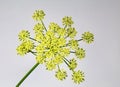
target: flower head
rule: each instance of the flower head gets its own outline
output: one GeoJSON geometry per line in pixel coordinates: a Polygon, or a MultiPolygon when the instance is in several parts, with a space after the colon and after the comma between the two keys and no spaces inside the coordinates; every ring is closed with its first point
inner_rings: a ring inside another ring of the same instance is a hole
{"type": "Polygon", "coordinates": [[[94,35],[93,34],[89,32],[86,32],[82,34],[82,38],[84,42],[85,41],[87,43],[92,43],[94,40],[94,35]]]}
{"type": "Polygon", "coordinates": [[[89,32],[84,32],[86,33],[82,34],[82,38],[81,38],[77,40],[74,37],[76,36],[77,32],[75,28],[73,27],[72,26],[74,22],[73,23],[72,17],[65,16],[62,20],[62,23],[64,27],[60,27],[57,23],[53,22],[50,22],[50,23],[47,30],[47,28],[42,20],[44,19],[45,14],[43,10],[36,10],[32,16],[35,21],[37,21],[33,29],[34,31],[34,38],[30,37],[30,35],[29,31],[23,30],[18,34],[19,39],[22,43],[18,46],[16,50],[19,55],[24,55],[30,52],[30,53],[34,54],[37,64],[45,64],[46,69],[50,71],[58,69],[56,70],[58,70],[55,75],[58,80],[62,80],[66,79],[67,75],[67,73],[64,69],[60,69],[59,65],[60,66],[64,63],[68,66],[69,70],[70,70],[73,72],[72,79],[74,82],[78,84],[84,81],[84,74],[82,71],[78,70],[79,71],[74,71],[77,67],[78,63],[76,59],[74,58],[70,59],[66,58],[72,53],[74,53],[75,54],[77,58],[82,59],[85,57],[85,51],[84,49],[79,47],[79,43],[78,42],[83,40],[84,41],[87,43],[89,43],[93,42],[94,36],[93,34],[89,32]],[[57,66],[59,67],[56,67],[57,66]]]}
{"type": "Polygon", "coordinates": [[[20,45],[16,48],[18,49],[16,49],[18,54],[20,55],[24,55],[34,48],[34,45],[32,41],[28,40],[26,41],[25,41],[20,45]]]}
{"type": "Polygon", "coordinates": [[[54,61],[52,60],[48,61],[46,63],[46,69],[48,70],[52,70],[56,68],[56,65],[54,61]]]}
{"type": "Polygon", "coordinates": [[[57,32],[60,28],[60,27],[57,23],[51,22],[49,26],[49,29],[52,31],[57,32]]]}
{"type": "Polygon", "coordinates": [[[20,41],[23,41],[29,39],[30,35],[29,31],[26,30],[22,30],[18,35],[20,41]]]}
{"type": "Polygon", "coordinates": [[[78,48],[75,53],[77,57],[77,58],[82,59],[85,57],[85,50],[82,48],[78,48]]]}
{"type": "Polygon", "coordinates": [[[67,26],[71,26],[74,22],[72,21],[72,17],[65,16],[62,20],[63,25],[67,26]]]}
{"type": "Polygon", "coordinates": [[[67,75],[66,71],[62,69],[63,70],[58,70],[55,75],[58,80],[64,80],[67,76],[67,75]]]}
{"type": "Polygon", "coordinates": [[[78,49],[78,41],[73,39],[71,41],[70,39],[68,44],[70,47],[71,48],[75,50],[76,49],[78,49]]]}
{"type": "Polygon", "coordinates": [[[68,37],[73,38],[76,36],[77,32],[78,31],[74,30],[76,29],[71,27],[67,29],[68,35],[68,37]]]}
{"type": "Polygon", "coordinates": [[[41,33],[41,30],[42,32],[44,28],[42,24],[38,23],[34,26],[34,29],[32,29],[36,32],[34,33],[41,33]]]}
{"type": "Polygon", "coordinates": [[[32,16],[35,21],[39,21],[43,19],[44,19],[45,14],[43,10],[36,10],[33,15],[34,16],[32,16]]]}
{"type": "Polygon", "coordinates": [[[78,70],[79,71],[74,71],[72,76],[72,80],[76,83],[79,84],[84,81],[84,73],[82,71],[78,70]]]}
{"type": "Polygon", "coordinates": [[[69,65],[70,70],[74,70],[77,66],[77,63],[75,59],[74,58],[70,60],[69,65]]]}

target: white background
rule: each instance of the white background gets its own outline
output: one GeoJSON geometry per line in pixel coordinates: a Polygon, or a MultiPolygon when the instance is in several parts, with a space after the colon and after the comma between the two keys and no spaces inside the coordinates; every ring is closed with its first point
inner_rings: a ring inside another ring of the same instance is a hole
{"type": "Polygon", "coordinates": [[[78,36],[76,38],[80,38],[82,33],[86,31],[89,31],[95,34],[95,40],[93,44],[87,45],[83,42],[82,45],[86,50],[87,51],[85,60],[79,61],[79,64],[78,69],[80,69],[85,72],[86,77],[85,78],[85,82],[79,85],[74,84],[72,80],[71,79],[71,73],[68,69],[69,77],[64,81],[58,81],[54,76],[54,72],[46,71],[44,66],[42,65],[38,66],[35,70],[24,82],[21,86],[22,87],[77,87],[120,87],[120,37],[120,0],[0,0],[0,87],[14,87],[17,83],[32,66],[36,63],[35,58],[33,55],[29,54],[23,57],[17,55],[16,50],[16,48],[19,44],[18,38],[17,36],[20,30],[25,29],[29,30],[29,31],[33,32],[33,26],[35,23],[32,18],[32,15],[34,11],[38,9],[42,9],[46,12],[46,16],[44,21],[47,27],[50,21],[55,22],[56,22],[61,25],[61,21],[62,17],[67,16],[72,16],[75,24],[74,25],[76,28],[78,32],[78,36]]]}

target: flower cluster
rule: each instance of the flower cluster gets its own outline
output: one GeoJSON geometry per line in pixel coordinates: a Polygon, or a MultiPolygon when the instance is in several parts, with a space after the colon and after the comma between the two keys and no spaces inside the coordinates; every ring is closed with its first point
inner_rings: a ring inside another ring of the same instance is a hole
{"type": "Polygon", "coordinates": [[[83,33],[81,38],[77,40],[74,39],[77,33],[76,29],[73,27],[72,26],[74,22],[73,23],[72,17],[65,16],[62,20],[63,27],[59,26],[57,23],[51,22],[48,27],[48,30],[46,27],[43,22],[43,21],[45,14],[43,10],[36,10],[32,16],[35,21],[37,21],[37,22],[33,28],[34,32],[34,38],[31,37],[29,31],[25,30],[22,30],[19,34],[18,36],[21,43],[17,48],[17,54],[20,55],[24,55],[28,53],[31,53],[35,55],[36,61],[37,63],[41,64],[45,64],[47,70],[55,70],[56,72],[55,76],[58,80],[62,80],[66,79],[67,75],[67,71],[64,70],[66,69],[61,68],[61,64],[65,63],[72,72],[72,80],[76,83],[78,84],[84,81],[84,74],[83,72],[79,70],[77,71],[75,70],[78,64],[76,58],[71,58],[73,59],[67,58],[71,53],[74,53],[78,59],[83,59],[85,56],[85,51],[84,49],[79,47],[79,41],[86,41],[84,42],[89,43],[93,42],[94,38],[93,34],[89,32],[87,32],[83,33]],[[70,39],[67,39],[68,38],[70,39]]]}

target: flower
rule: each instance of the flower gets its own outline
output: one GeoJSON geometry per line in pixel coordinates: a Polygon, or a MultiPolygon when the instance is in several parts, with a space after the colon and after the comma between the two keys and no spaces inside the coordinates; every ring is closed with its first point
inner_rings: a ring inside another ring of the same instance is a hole
{"type": "Polygon", "coordinates": [[[34,33],[42,33],[40,32],[44,30],[44,26],[42,24],[38,23],[34,26],[34,29],[32,29],[36,32],[34,33]]]}
{"type": "Polygon", "coordinates": [[[70,46],[70,48],[75,49],[73,50],[78,49],[78,45],[79,47],[78,42],[78,41],[73,39],[71,40],[69,40],[68,46],[70,46]]]}
{"type": "Polygon", "coordinates": [[[78,84],[84,81],[84,74],[82,71],[78,70],[79,71],[74,71],[77,67],[78,63],[76,59],[75,58],[69,59],[66,57],[70,56],[71,52],[75,54],[77,58],[82,59],[85,57],[85,51],[84,49],[79,47],[79,41],[84,41],[87,43],[92,43],[94,39],[94,35],[92,33],[88,32],[83,33],[81,38],[77,40],[76,41],[75,37],[77,33],[76,29],[73,27],[72,26],[74,22],[73,23],[72,17],[66,16],[62,19],[62,21],[63,27],[60,27],[57,23],[53,22],[50,22],[49,26],[47,28],[42,20],[44,19],[45,14],[43,10],[36,10],[33,14],[33,19],[38,22],[34,25],[33,31],[34,29],[34,38],[30,37],[30,32],[26,30],[22,30],[18,35],[19,40],[22,42],[16,49],[17,50],[17,54],[22,56],[30,52],[30,53],[34,54],[37,64],[32,68],[33,71],[35,67],[37,67],[36,65],[41,64],[45,64],[46,70],[52,71],[57,69],[55,75],[58,80],[62,80],[66,79],[67,75],[67,73],[64,69],[60,69],[60,67],[59,66],[63,64],[64,63],[68,66],[69,70],[70,70],[73,72],[72,76],[72,80],[76,83],[78,84]],[[57,65],[58,67],[56,67],[57,65]]]}
{"type": "Polygon", "coordinates": [[[58,70],[55,75],[58,80],[62,80],[66,79],[67,75],[66,71],[63,69],[62,70],[58,70]]]}
{"type": "Polygon", "coordinates": [[[48,61],[46,63],[46,69],[48,70],[52,70],[56,68],[56,65],[54,61],[52,60],[48,61]]]}
{"type": "Polygon", "coordinates": [[[16,49],[18,54],[20,55],[24,55],[34,48],[34,45],[32,41],[28,40],[26,41],[25,41],[16,48],[18,49],[16,49]]]}
{"type": "Polygon", "coordinates": [[[75,59],[74,58],[69,61],[69,66],[70,70],[74,70],[77,66],[77,63],[75,59]]]}
{"type": "Polygon", "coordinates": [[[30,35],[29,31],[26,30],[22,30],[18,35],[20,41],[23,41],[29,39],[30,35]]]}
{"type": "Polygon", "coordinates": [[[88,32],[84,32],[82,35],[83,42],[84,41],[87,43],[92,43],[94,40],[94,35],[92,33],[88,32]]]}
{"type": "Polygon", "coordinates": [[[56,65],[58,65],[62,63],[63,63],[63,57],[59,54],[55,55],[55,56],[53,60],[54,61],[56,65]]]}
{"type": "Polygon", "coordinates": [[[68,37],[73,38],[76,36],[77,32],[78,31],[74,30],[76,29],[71,27],[67,29],[68,35],[68,37]]]}
{"type": "Polygon", "coordinates": [[[34,16],[32,16],[35,21],[39,21],[43,19],[44,19],[45,14],[43,10],[36,10],[33,15],[34,16]]]}
{"type": "Polygon", "coordinates": [[[65,16],[62,20],[63,25],[67,26],[71,26],[74,22],[72,21],[72,17],[65,16]]]}
{"type": "Polygon", "coordinates": [[[77,58],[82,59],[85,57],[85,50],[82,48],[78,48],[75,53],[77,57],[77,58]]]}
{"type": "Polygon", "coordinates": [[[74,71],[72,75],[72,80],[77,84],[79,84],[84,81],[84,73],[82,71],[78,70],[79,71],[74,71]]]}
{"type": "Polygon", "coordinates": [[[49,26],[49,30],[56,32],[60,29],[60,27],[57,23],[51,22],[49,26]]]}
{"type": "Polygon", "coordinates": [[[58,28],[58,32],[57,30],[59,36],[61,37],[65,37],[67,35],[67,31],[63,28],[59,29],[58,28]]]}
{"type": "Polygon", "coordinates": [[[36,61],[41,64],[45,63],[45,56],[44,55],[40,55],[40,54],[36,56],[36,61]]]}

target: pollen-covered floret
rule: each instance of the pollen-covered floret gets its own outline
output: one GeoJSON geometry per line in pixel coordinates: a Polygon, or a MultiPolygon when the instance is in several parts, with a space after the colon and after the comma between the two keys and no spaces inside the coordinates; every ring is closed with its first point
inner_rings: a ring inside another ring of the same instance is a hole
{"type": "Polygon", "coordinates": [[[84,73],[82,71],[78,70],[79,71],[74,71],[72,75],[72,80],[77,84],[79,84],[84,81],[84,73]]]}
{"type": "Polygon", "coordinates": [[[34,26],[33,31],[34,29],[35,33],[40,33],[44,30],[44,26],[42,24],[38,23],[34,26]]]}
{"type": "Polygon", "coordinates": [[[69,40],[68,46],[70,46],[70,48],[74,49],[72,50],[78,49],[78,47],[79,45],[77,40],[71,39],[73,40],[69,40]]]}
{"type": "Polygon", "coordinates": [[[26,41],[25,41],[16,48],[18,49],[16,49],[18,54],[20,55],[24,55],[34,48],[34,45],[32,41],[28,40],[26,41]]]}
{"type": "Polygon", "coordinates": [[[63,69],[62,70],[58,70],[55,75],[58,80],[62,80],[66,79],[67,75],[66,71],[63,69]]]}
{"type": "Polygon", "coordinates": [[[29,31],[25,30],[22,30],[18,35],[18,37],[20,41],[24,41],[28,39],[29,39],[30,35],[29,31]]]}
{"type": "Polygon", "coordinates": [[[77,57],[77,58],[82,59],[85,57],[85,50],[82,48],[78,48],[75,53],[77,57]]]}
{"type": "Polygon", "coordinates": [[[74,58],[69,61],[69,66],[70,70],[74,70],[77,66],[77,63],[75,59],[74,58]]]}
{"type": "Polygon", "coordinates": [[[76,36],[77,32],[75,28],[74,28],[71,27],[67,29],[67,31],[68,37],[73,38],[76,36]]]}
{"type": "Polygon", "coordinates": [[[71,26],[74,22],[72,21],[72,17],[65,16],[62,20],[63,25],[67,26],[71,26]]]}
{"type": "Polygon", "coordinates": [[[92,43],[94,40],[94,35],[92,33],[88,32],[84,32],[82,35],[83,42],[84,41],[87,43],[92,43]]]}
{"type": "Polygon", "coordinates": [[[48,70],[52,70],[56,68],[56,65],[54,61],[52,60],[50,60],[46,62],[46,69],[48,70]]]}
{"type": "Polygon", "coordinates": [[[43,10],[36,10],[33,15],[34,16],[32,16],[35,21],[39,21],[43,19],[44,19],[45,14],[43,10]]]}
{"type": "Polygon", "coordinates": [[[46,57],[42,54],[38,54],[37,56],[36,54],[36,61],[41,64],[45,63],[45,61],[46,57]]]}
{"type": "Polygon", "coordinates": [[[57,32],[60,28],[60,27],[57,23],[51,22],[49,26],[49,30],[52,31],[57,32]]]}

